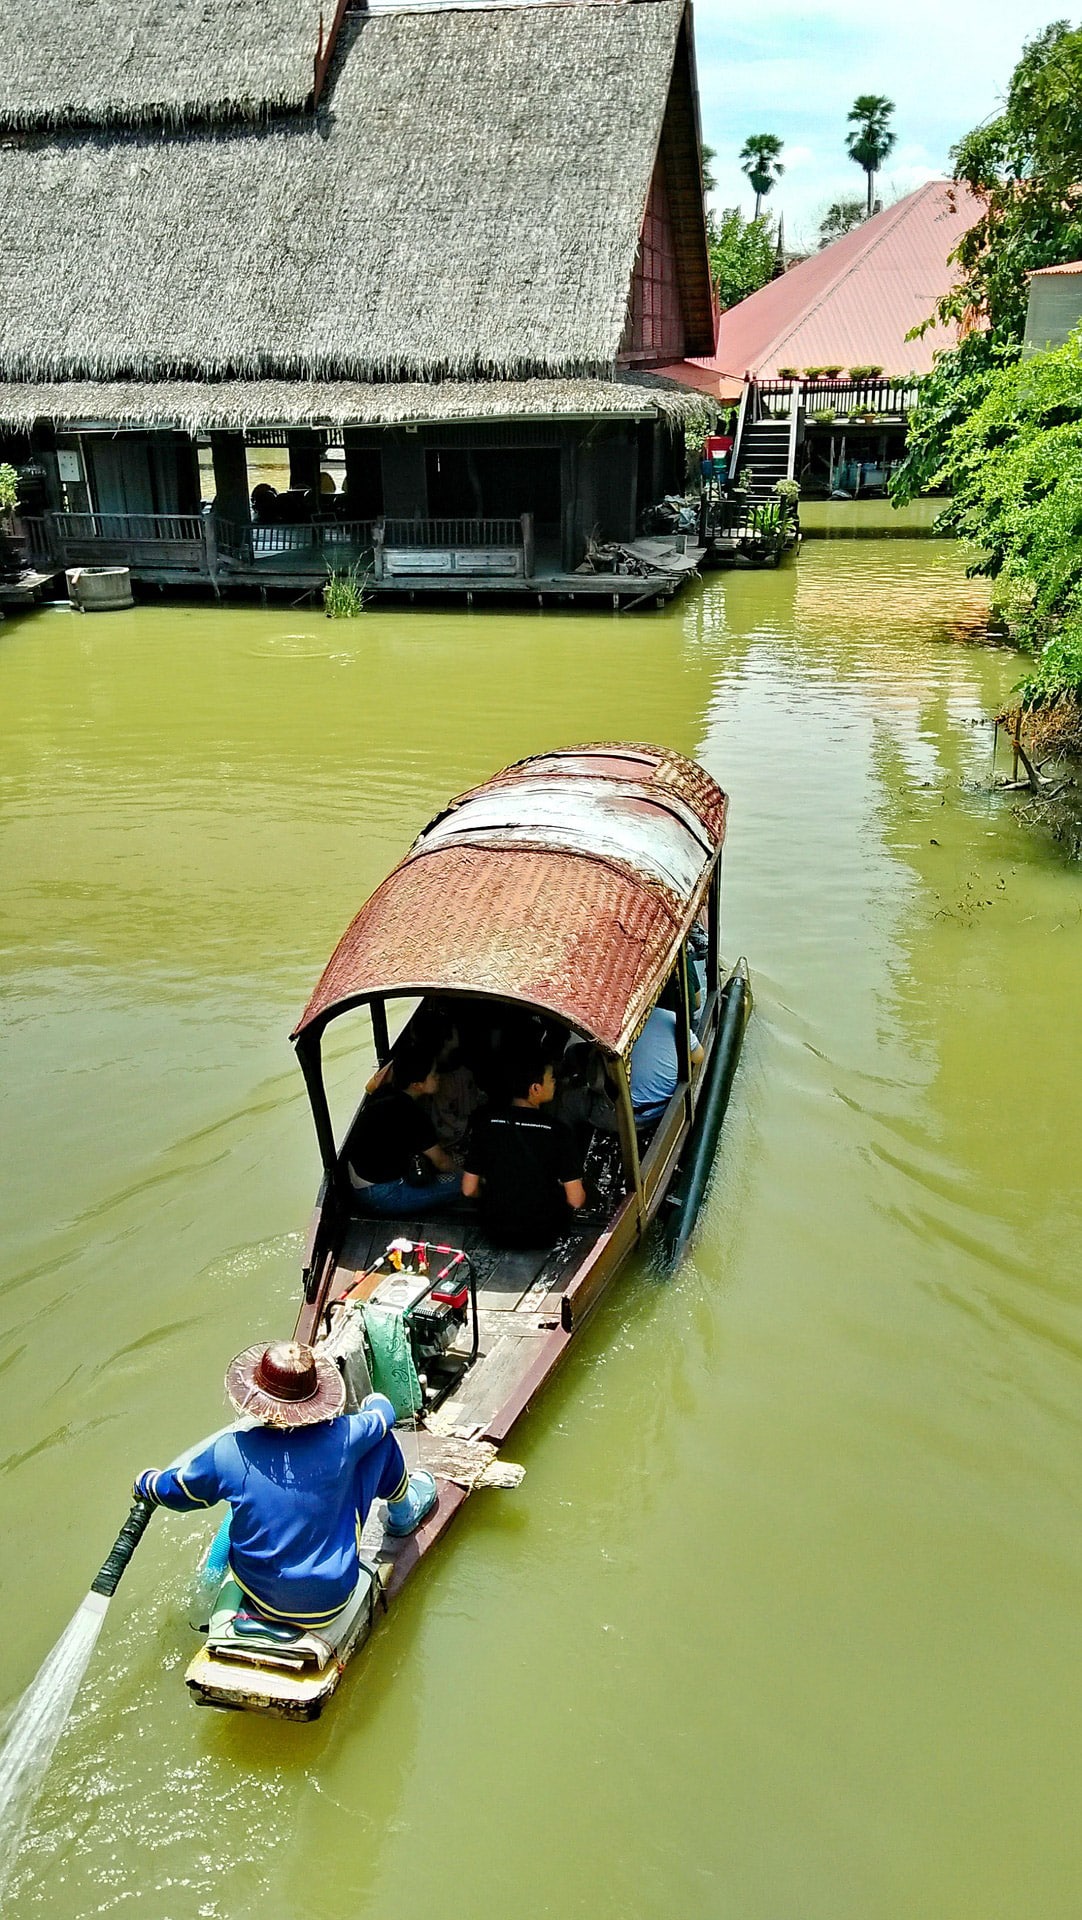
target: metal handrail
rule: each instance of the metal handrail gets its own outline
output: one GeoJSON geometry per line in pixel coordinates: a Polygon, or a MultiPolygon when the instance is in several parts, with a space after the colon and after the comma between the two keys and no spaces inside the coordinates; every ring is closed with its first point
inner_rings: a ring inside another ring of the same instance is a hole
{"type": "Polygon", "coordinates": [[[792,480],[795,476],[796,460],[796,447],[798,424],[801,407],[801,389],[797,385],[790,403],[789,430],[786,477],[792,480]]]}
{"type": "Polygon", "coordinates": [[[749,397],[754,387],[754,382],[745,377],[741,398],[729,467],[730,474],[735,478],[738,473],[749,403],[749,397]]]}

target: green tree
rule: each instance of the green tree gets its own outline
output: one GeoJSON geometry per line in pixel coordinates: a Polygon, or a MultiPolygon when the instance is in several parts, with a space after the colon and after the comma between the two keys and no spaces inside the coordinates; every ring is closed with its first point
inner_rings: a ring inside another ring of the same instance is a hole
{"type": "Polygon", "coordinates": [[[709,239],[711,275],[717,289],[719,303],[723,309],[730,307],[765,285],[772,277],[775,264],[775,238],[765,218],[745,221],[738,208],[728,208],[711,221],[709,239]]]}
{"type": "Polygon", "coordinates": [[[784,144],[778,137],[771,134],[760,134],[748,137],[740,154],[740,164],[756,195],[754,220],[758,221],[761,214],[762,201],[770,192],[776,181],[785,171],[780,159],[784,144]]]}
{"type": "Polygon", "coordinates": [[[954,495],[941,524],[974,543],[983,555],[976,565],[996,578],[998,596],[1019,639],[1038,652],[1037,666],[1021,689],[1029,704],[1066,696],[1082,704],[1082,345],[1077,332],[1065,348],[1021,359],[1030,270],[1082,257],[1082,32],[1061,19],[1024,46],[1001,113],[963,138],[953,152],[954,172],[976,198],[981,212],[955,250],[956,282],[925,325],[952,324],[962,333],[957,347],[939,356],[910,416],[906,458],[891,480],[891,498],[902,504],[930,485],[948,486],[954,495]]]}
{"type": "Polygon", "coordinates": [[[965,183],[981,210],[951,256],[958,270],[953,288],[938,302],[921,331],[938,323],[959,331],[959,346],[938,356],[909,420],[906,457],[891,479],[891,497],[903,505],[934,484],[948,435],[980,405],[999,371],[1018,361],[1024,330],[1030,270],[1082,258],[1082,204],[1076,184],[1082,180],[1082,32],[1059,20],[1028,42],[1012,77],[1002,113],[964,137],[951,154],[956,178],[965,183]]]}
{"type": "Polygon", "coordinates": [[[889,124],[895,104],[885,96],[861,95],[856,98],[848,115],[852,127],[847,136],[847,148],[850,158],[865,171],[867,178],[866,216],[870,217],[873,211],[875,178],[883,162],[895,145],[896,135],[889,124]]]}
{"type": "Polygon", "coordinates": [[[969,330],[978,324],[986,329],[991,347],[1017,347],[1024,333],[1029,270],[1074,260],[1082,254],[1082,204],[1077,187],[1082,178],[1082,31],[1058,20],[1027,44],[1010,82],[1004,112],[964,137],[952,152],[955,177],[966,184],[982,207],[978,218],[960,242],[953,257],[960,270],[954,289],[936,304],[934,319],[969,330]]]}
{"type": "Polygon", "coordinates": [[[970,571],[988,574],[996,581],[995,599],[1017,639],[1039,655],[1037,669],[1023,683],[1023,697],[1030,705],[1082,692],[1082,327],[1062,346],[989,373],[980,403],[953,428],[942,447],[937,479],[952,488],[952,499],[939,524],[966,540],[977,554],[970,571]]]}
{"type": "Polygon", "coordinates": [[[835,202],[830,205],[820,223],[818,245],[820,250],[861,224],[865,217],[865,210],[861,200],[854,198],[835,202]]]}

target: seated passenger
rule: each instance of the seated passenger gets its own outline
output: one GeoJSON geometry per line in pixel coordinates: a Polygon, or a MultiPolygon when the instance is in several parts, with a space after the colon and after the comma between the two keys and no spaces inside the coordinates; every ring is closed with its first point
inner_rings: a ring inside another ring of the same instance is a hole
{"type": "Polygon", "coordinates": [[[605,1070],[604,1059],[599,1049],[591,1043],[576,1039],[567,1044],[557,1072],[557,1092],[551,1116],[573,1128],[577,1137],[588,1140],[594,1129],[613,1135],[617,1130],[616,1108],[605,1070]]]}
{"type": "Polygon", "coordinates": [[[347,1170],[360,1212],[380,1216],[402,1216],[437,1211],[458,1195],[459,1184],[450,1155],[439,1145],[427,1103],[436,1090],[438,1077],[434,1050],[429,1034],[428,1043],[408,1037],[398,1046],[389,1071],[361,1109],[349,1143],[347,1170]]]}
{"type": "MultiPolygon", "coordinates": [[[[653,1125],[662,1115],[677,1086],[679,1075],[677,1040],[677,1013],[673,1008],[660,1004],[653,1009],[632,1049],[630,1065],[630,1086],[636,1126],[641,1129],[653,1125]]],[[[692,1064],[698,1064],[703,1058],[703,1048],[692,1039],[690,1054],[692,1064]]]]}
{"type": "Polygon", "coordinates": [[[586,1204],[582,1160],[572,1130],[543,1113],[555,1095],[555,1070],[546,1050],[540,1048],[507,1068],[506,1081],[511,1097],[507,1105],[483,1112],[475,1124],[461,1190],[466,1197],[478,1196],[487,1233],[496,1244],[531,1248],[551,1245],[572,1222],[575,1213],[586,1204]]]}
{"type": "Polygon", "coordinates": [[[438,1081],[435,1093],[423,1103],[431,1116],[437,1144],[448,1152],[453,1172],[461,1173],[464,1163],[463,1154],[472,1116],[485,1099],[461,1045],[459,1024],[453,1009],[446,1001],[425,1000],[391,1051],[390,1059],[368,1079],[366,1091],[371,1096],[389,1083],[401,1047],[413,1045],[433,1051],[438,1081]]]}

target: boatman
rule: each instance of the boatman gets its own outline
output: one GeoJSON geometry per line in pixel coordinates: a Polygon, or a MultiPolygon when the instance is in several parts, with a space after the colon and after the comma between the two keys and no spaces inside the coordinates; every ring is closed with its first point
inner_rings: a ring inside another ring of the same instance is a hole
{"type": "Polygon", "coordinates": [[[360,1578],[359,1537],[373,1500],[387,1500],[387,1531],[395,1537],[412,1533],[436,1504],[435,1479],[423,1470],[410,1476],[392,1429],[396,1415],[390,1401],[378,1393],[368,1396],[357,1413],[345,1414],[345,1384],[334,1361],[302,1344],[284,1343],[252,1346],[231,1361],[225,1387],[242,1423],[210,1438],[163,1470],[146,1470],[135,1480],[135,1494],[179,1512],[230,1503],[229,1568],[247,1599],[247,1617],[306,1630],[324,1628],[348,1603],[360,1578]]]}

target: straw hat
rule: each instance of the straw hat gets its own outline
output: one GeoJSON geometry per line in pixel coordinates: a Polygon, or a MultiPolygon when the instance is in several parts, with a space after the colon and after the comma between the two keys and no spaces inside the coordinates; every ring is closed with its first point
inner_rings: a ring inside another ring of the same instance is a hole
{"type": "Polygon", "coordinates": [[[332,1360],[306,1346],[288,1341],[250,1346],[231,1361],[226,1377],[226,1390],[237,1412],[268,1426],[287,1430],[332,1420],[344,1411],[346,1395],[344,1380],[332,1360]]]}

